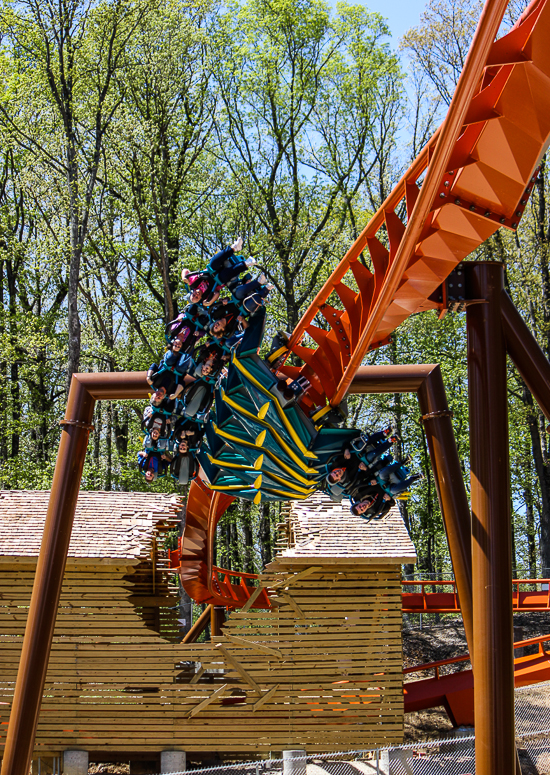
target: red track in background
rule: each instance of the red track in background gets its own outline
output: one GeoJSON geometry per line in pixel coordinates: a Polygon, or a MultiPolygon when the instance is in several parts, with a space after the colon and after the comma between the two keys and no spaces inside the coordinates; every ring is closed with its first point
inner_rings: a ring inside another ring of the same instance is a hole
{"type": "MultiPolygon", "coordinates": [[[[460,605],[455,580],[420,580],[414,581],[402,580],[402,612],[407,613],[460,613],[460,605]],[[449,591],[429,590],[435,588],[450,587],[449,591]],[[420,586],[420,591],[406,591],[420,586]]],[[[229,608],[240,608],[245,604],[256,590],[255,582],[260,578],[258,574],[245,573],[212,566],[210,574],[210,582],[207,586],[212,590],[212,597],[199,601],[210,604],[223,605],[229,608]]],[[[550,611],[550,579],[514,579],[512,593],[513,610],[519,612],[550,611]]],[[[192,579],[200,562],[195,555],[182,560],[180,556],[180,549],[170,551],[170,570],[178,572],[183,564],[188,568],[192,579]]],[[[253,603],[253,608],[265,608],[270,607],[267,591],[263,590],[253,603]]],[[[199,548],[207,538],[205,530],[201,540],[197,542],[199,548]]],[[[191,590],[193,582],[187,582],[191,590]]]]}
{"type": "MultiPolygon", "coordinates": [[[[403,673],[407,674],[434,670],[434,677],[410,682],[404,685],[404,712],[417,711],[439,706],[444,706],[453,726],[474,726],[473,673],[471,669],[445,675],[440,674],[441,667],[470,660],[468,653],[460,657],[435,662],[404,669],[403,673]]],[[[538,652],[533,655],[517,657],[514,661],[514,676],[516,688],[550,680],[550,652],[544,650],[543,644],[550,641],[550,634],[536,638],[528,639],[514,644],[514,650],[538,644],[538,652]]]]}
{"type": "MultiPolygon", "coordinates": [[[[402,597],[402,611],[409,613],[460,613],[460,606],[455,581],[427,581],[402,581],[403,590],[402,597]],[[451,591],[429,591],[429,588],[442,587],[451,587],[451,591]],[[411,587],[421,587],[421,591],[407,592],[411,587]]],[[[529,612],[550,610],[550,579],[515,579],[513,583],[513,610],[529,612]],[[535,587],[535,589],[527,590],[521,588],[526,586],[535,587]]]]}

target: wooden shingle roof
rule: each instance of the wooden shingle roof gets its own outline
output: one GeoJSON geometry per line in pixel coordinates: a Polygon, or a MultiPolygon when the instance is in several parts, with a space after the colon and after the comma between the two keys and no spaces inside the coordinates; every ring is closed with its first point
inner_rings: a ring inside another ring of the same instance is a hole
{"type": "MultiPolygon", "coordinates": [[[[177,497],[169,494],[125,492],[80,492],[77,504],[68,557],[73,558],[106,558],[134,560],[149,553],[156,522],[174,516],[174,509],[178,502],[177,497]]],[[[0,557],[38,557],[49,499],[49,491],[11,491],[0,491],[0,557]]]]}
{"type": "Polygon", "coordinates": [[[348,499],[336,504],[325,495],[318,492],[305,500],[292,502],[290,513],[290,520],[293,536],[293,545],[283,551],[279,559],[292,558],[293,562],[302,561],[310,563],[314,561],[359,562],[383,564],[394,564],[413,563],[417,560],[415,550],[397,506],[392,509],[382,520],[369,522],[350,513],[348,499]]]}

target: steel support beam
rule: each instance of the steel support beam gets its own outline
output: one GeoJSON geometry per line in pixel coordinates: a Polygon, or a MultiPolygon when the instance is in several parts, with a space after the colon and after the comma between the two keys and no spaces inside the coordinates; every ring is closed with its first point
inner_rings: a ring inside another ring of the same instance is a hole
{"type": "Polygon", "coordinates": [[[511,546],[510,496],[506,367],[506,350],[502,323],[501,302],[503,290],[503,266],[495,262],[465,264],[466,279],[471,297],[487,302],[467,305],[467,313],[471,464],[473,617],[475,635],[473,653],[475,674],[474,699],[476,734],[476,775],[513,775],[516,771],[514,712],[514,675],[511,546]]]}
{"type": "Polygon", "coordinates": [[[28,775],[49,659],[76,505],[96,399],[145,398],[149,394],[144,372],[131,373],[74,374],[72,378],[53,480],[44,530],[31,599],[2,762],[2,775],[28,775]]]}
{"type": "Polygon", "coordinates": [[[363,367],[359,368],[352,383],[350,393],[376,393],[417,392],[439,500],[448,541],[469,650],[473,653],[472,577],[471,556],[471,532],[470,511],[457,449],[443,381],[439,365],[404,365],[363,367]]]}
{"type": "Polygon", "coordinates": [[[502,320],[507,351],[545,416],[550,422],[550,364],[532,333],[524,321],[507,293],[503,291],[501,297],[502,320]]]}
{"type": "MultiPolygon", "coordinates": [[[[148,387],[143,373],[79,374],[73,377],[56,466],[19,669],[2,768],[2,775],[28,775],[55,624],[65,565],[85,456],[90,425],[96,400],[138,399],[147,397],[148,387]]],[[[360,368],[351,389],[358,393],[418,392],[419,399],[453,564],[469,648],[472,650],[472,626],[469,510],[440,369],[437,365],[391,366],[360,368]]],[[[216,612],[212,633],[220,632],[223,611],[216,612]]]]}
{"type": "Polygon", "coordinates": [[[196,643],[199,637],[211,622],[213,604],[209,604],[205,609],[181,641],[183,643],[196,643]]]}

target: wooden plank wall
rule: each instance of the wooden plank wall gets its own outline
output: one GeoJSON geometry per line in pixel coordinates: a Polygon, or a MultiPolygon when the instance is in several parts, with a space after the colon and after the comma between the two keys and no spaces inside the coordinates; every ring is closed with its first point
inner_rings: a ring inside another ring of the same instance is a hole
{"type": "MultiPolygon", "coordinates": [[[[64,599],[73,612],[60,611],[39,724],[35,755],[53,754],[76,744],[94,752],[149,752],[173,746],[191,752],[212,752],[241,754],[276,753],[291,746],[304,747],[310,752],[332,751],[398,743],[402,741],[403,718],[400,575],[398,566],[327,566],[295,581],[293,575],[304,568],[283,568],[262,579],[264,583],[278,584],[275,609],[232,613],[216,643],[186,645],[164,642],[147,628],[131,604],[104,606],[106,589],[117,582],[96,571],[80,569],[79,600],[64,599]],[[81,602],[98,604],[95,612],[77,607],[81,602]]],[[[0,588],[4,604],[0,613],[3,637],[1,643],[0,718],[4,737],[20,648],[24,609],[17,610],[19,574],[2,573],[0,588]]]]}
{"type": "MultiPolygon", "coordinates": [[[[180,641],[176,609],[168,608],[178,603],[177,579],[174,574],[166,574],[157,567],[153,583],[152,560],[121,561],[111,564],[104,562],[72,562],[68,559],[55,630],[55,636],[86,635],[108,636],[115,635],[138,636],[147,634],[147,627],[169,640],[180,641]],[[166,600],[163,613],[158,612],[162,597],[166,600]]],[[[33,559],[0,558],[0,634],[5,635],[23,635],[36,565],[33,559]]]]}

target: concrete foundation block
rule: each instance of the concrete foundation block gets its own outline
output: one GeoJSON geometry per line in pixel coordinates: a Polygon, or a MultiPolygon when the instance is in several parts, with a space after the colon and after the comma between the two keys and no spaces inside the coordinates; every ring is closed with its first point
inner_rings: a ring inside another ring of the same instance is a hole
{"type": "Polygon", "coordinates": [[[379,752],[379,760],[378,767],[380,775],[390,775],[390,760],[389,751],[385,750],[379,752]]]}
{"type": "Polygon", "coordinates": [[[64,750],[63,757],[63,775],[88,775],[89,756],[87,751],[79,750],[69,750],[64,750]]]}
{"type": "Polygon", "coordinates": [[[170,773],[182,772],[186,770],[186,753],[182,751],[172,751],[169,750],[161,752],[161,758],[160,771],[163,775],[170,773]]]}
{"type": "Polygon", "coordinates": [[[305,749],[294,749],[283,751],[283,775],[306,775],[307,767],[306,753],[305,749]]]}

